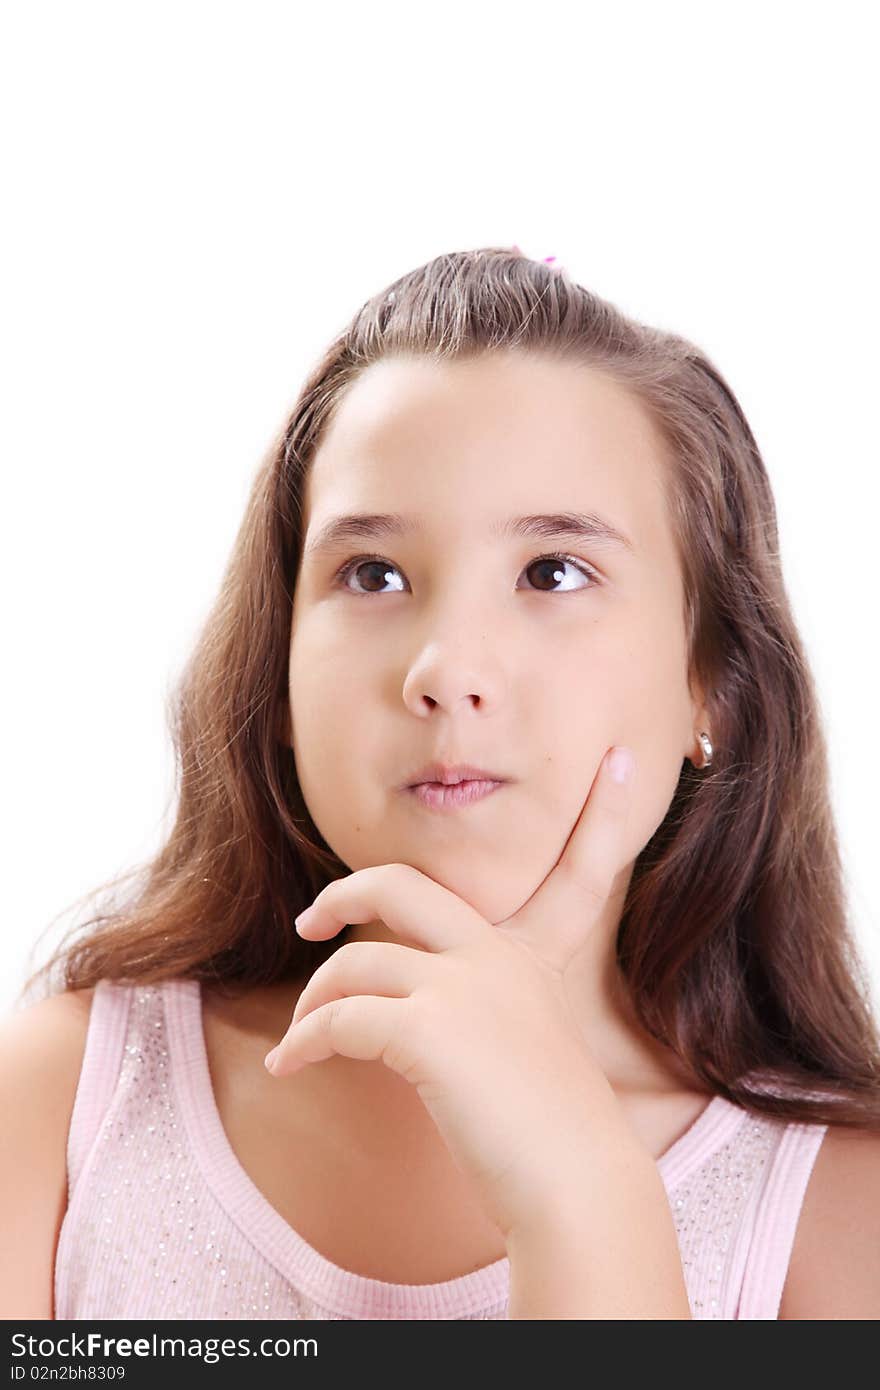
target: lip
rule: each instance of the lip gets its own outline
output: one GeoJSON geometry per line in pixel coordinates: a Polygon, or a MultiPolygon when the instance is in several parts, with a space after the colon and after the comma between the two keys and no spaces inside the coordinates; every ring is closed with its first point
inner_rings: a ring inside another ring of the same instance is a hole
{"type": "Polygon", "coordinates": [[[504,781],[488,779],[465,779],[457,783],[447,784],[436,782],[425,782],[404,788],[407,794],[432,811],[450,811],[463,808],[485,799],[505,785],[504,781]]]}
{"type": "Polygon", "coordinates": [[[509,780],[497,772],[467,764],[448,764],[432,761],[406,779],[402,789],[412,789],[421,784],[436,784],[448,786],[463,782],[491,782],[499,784],[509,780]]]}

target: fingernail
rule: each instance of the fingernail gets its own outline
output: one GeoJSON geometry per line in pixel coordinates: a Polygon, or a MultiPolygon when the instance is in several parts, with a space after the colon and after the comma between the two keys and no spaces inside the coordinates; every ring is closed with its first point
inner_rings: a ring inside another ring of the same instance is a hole
{"type": "Polygon", "coordinates": [[[609,768],[611,776],[617,783],[625,783],[631,774],[634,764],[634,759],[630,749],[623,747],[615,747],[609,759],[609,768]]]}
{"type": "Polygon", "coordinates": [[[294,918],[294,920],[297,931],[303,926],[308,926],[317,917],[317,913],[313,904],[294,918]]]}
{"type": "Polygon", "coordinates": [[[264,1064],[269,1071],[272,1071],[279,1051],[278,1046],[267,1054],[264,1060],[264,1064]]]}

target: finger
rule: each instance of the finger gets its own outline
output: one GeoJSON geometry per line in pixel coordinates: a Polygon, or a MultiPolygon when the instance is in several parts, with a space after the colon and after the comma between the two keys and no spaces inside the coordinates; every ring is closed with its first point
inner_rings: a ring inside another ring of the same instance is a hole
{"type": "Polygon", "coordinates": [[[405,864],[393,863],[368,867],[331,882],[317,896],[307,914],[296,919],[298,932],[310,940],[326,940],[337,934],[346,924],[363,924],[375,920],[381,920],[394,935],[430,951],[442,951],[472,939],[475,932],[490,930],[484,918],[458,896],[412,866],[405,864]]]}
{"type": "Polygon", "coordinates": [[[313,1011],[290,1029],[276,1049],[267,1058],[267,1065],[274,1076],[291,1074],[305,1065],[339,1055],[362,1061],[380,1060],[393,1069],[403,1068],[401,1040],[407,1017],[408,1000],[356,996],[332,1001],[313,1011]]]}
{"type": "Polygon", "coordinates": [[[583,941],[585,935],[600,916],[629,857],[626,834],[635,766],[623,782],[615,778],[611,749],[602,760],[580,814],[557,861],[536,892],[512,917],[497,925],[537,947],[550,959],[555,953],[563,964],[583,941]]]}
{"type": "Polygon", "coordinates": [[[292,1017],[292,1023],[296,1024],[309,1013],[334,999],[360,995],[374,995],[390,997],[405,997],[428,978],[433,963],[430,955],[407,946],[388,942],[365,942],[356,941],[344,944],[316,970],[299,996],[292,1017]]]}

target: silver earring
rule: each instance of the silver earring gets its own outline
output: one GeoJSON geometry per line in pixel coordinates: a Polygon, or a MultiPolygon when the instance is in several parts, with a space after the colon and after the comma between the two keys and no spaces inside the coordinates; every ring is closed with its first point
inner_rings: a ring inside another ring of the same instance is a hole
{"type": "Polygon", "coordinates": [[[712,763],[713,747],[709,738],[705,732],[702,732],[697,736],[703,751],[704,759],[701,768],[707,767],[712,763]]]}

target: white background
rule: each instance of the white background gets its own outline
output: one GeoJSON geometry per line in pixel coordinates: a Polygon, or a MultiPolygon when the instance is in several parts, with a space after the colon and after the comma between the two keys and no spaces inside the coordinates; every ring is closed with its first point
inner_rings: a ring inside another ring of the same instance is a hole
{"type": "Polygon", "coordinates": [[[876,75],[868,4],[684,4],[360,6],[38,3],[5,7],[0,75],[3,138],[2,315],[4,890],[0,1003],[10,1008],[29,964],[40,964],[71,918],[63,916],[28,962],[40,932],[84,893],[153,853],[167,825],[173,772],[164,701],[210,605],[241,517],[252,475],[314,360],[362,302],[396,276],[443,251],[515,242],[536,259],[555,254],[576,278],[638,318],[684,334],[704,348],[726,375],[752,423],[776,492],[785,578],[818,683],[856,937],[880,998],[880,895],[874,873],[880,757],[874,730],[877,685],[877,363],[876,75]]]}

